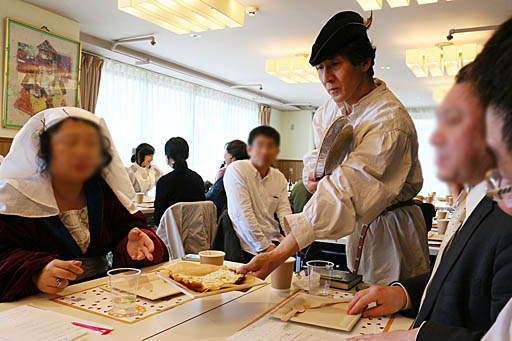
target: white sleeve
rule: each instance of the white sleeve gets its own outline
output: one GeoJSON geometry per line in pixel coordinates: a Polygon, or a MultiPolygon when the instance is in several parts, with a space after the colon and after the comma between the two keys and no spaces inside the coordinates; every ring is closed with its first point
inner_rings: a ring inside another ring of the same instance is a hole
{"type": "Polygon", "coordinates": [[[150,168],[154,169],[155,179],[155,183],[158,182],[158,181],[163,174],[162,170],[160,170],[158,166],[155,165],[150,168]]]}
{"type": "Polygon", "coordinates": [[[244,176],[236,164],[228,166],[223,179],[228,203],[228,214],[238,234],[247,244],[253,246],[259,253],[265,250],[271,245],[272,241],[268,239],[263,232],[262,229],[255,216],[251,202],[250,195],[244,180],[244,176]]]}
{"type": "Polygon", "coordinates": [[[283,225],[287,233],[292,232],[301,249],[305,247],[317,239],[338,239],[353,232],[357,218],[358,223],[367,224],[371,223],[385,208],[389,206],[402,190],[412,165],[412,154],[409,136],[398,129],[386,132],[377,131],[366,135],[364,139],[341,165],[330,175],[325,177],[319,181],[317,190],[313,196],[306,205],[302,213],[286,216],[283,225]]]}
{"type": "Polygon", "coordinates": [[[130,167],[127,167],[126,170],[135,192],[139,192],[141,191],[138,182],[134,173],[130,167]]]}
{"type": "Polygon", "coordinates": [[[290,201],[289,201],[287,188],[287,184],[285,179],[283,175],[283,182],[282,189],[279,196],[279,201],[276,213],[280,223],[282,224],[284,220],[284,217],[293,213],[291,209],[290,201]]]}

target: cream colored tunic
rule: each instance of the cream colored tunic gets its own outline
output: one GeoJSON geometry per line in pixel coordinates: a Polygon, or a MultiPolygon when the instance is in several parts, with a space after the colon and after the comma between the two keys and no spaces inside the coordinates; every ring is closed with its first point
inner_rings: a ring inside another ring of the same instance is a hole
{"type": "Polygon", "coordinates": [[[133,185],[135,192],[142,193],[146,193],[152,189],[163,173],[158,167],[154,165],[149,168],[139,166],[139,165],[135,163],[127,168],[128,175],[133,185]]]}
{"type": "MultiPolygon", "coordinates": [[[[376,79],[377,88],[353,105],[351,114],[347,116],[354,128],[354,148],[350,155],[333,173],[319,181],[317,190],[304,208],[302,213],[286,216],[284,228],[292,231],[301,249],[318,239],[337,239],[348,235],[347,254],[348,267],[353,270],[361,230],[364,224],[371,224],[364,245],[358,273],[363,275],[363,280],[368,283],[386,285],[393,281],[407,278],[427,272],[429,261],[426,225],[419,206],[406,206],[381,215],[386,208],[396,203],[412,199],[421,189],[423,181],[418,154],[417,134],[411,118],[403,105],[386,86],[384,82],[376,79]]],[[[345,108],[340,109],[330,98],[317,112],[314,119],[315,139],[317,146],[323,133],[333,118],[345,114],[345,108]]],[[[305,177],[313,169],[316,156],[315,151],[305,156],[305,177]]]]}

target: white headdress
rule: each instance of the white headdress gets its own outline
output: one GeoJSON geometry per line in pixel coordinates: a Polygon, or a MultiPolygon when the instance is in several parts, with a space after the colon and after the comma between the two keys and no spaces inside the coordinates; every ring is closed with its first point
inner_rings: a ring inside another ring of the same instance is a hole
{"type": "Polygon", "coordinates": [[[55,198],[49,175],[40,171],[40,163],[38,155],[40,148],[40,134],[46,129],[70,117],[74,117],[93,122],[99,126],[103,135],[110,141],[109,151],[112,156],[112,161],[103,171],[102,175],[106,182],[124,207],[131,213],[135,213],[137,209],[133,202],[135,195],[134,190],[112,140],[110,133],[103,119],[85,110],[74,107],[49,108],[42,111],[32,117],[15,136],[10,151],[0,166],[0,214],[16,215],[26,217],[46,217],[58,215],[59,211],[55,198]]]}

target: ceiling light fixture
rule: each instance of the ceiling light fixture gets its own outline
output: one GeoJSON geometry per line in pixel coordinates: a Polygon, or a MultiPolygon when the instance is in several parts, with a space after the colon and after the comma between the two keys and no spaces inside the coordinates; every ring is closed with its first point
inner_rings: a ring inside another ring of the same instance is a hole
{"type": "Polygon", "coordinates": [[[461,46],[443,43],[433,47],[423,49],[406,49],[406,64],[416,77],[427,77],[429,74],[434,77],[444,76],[446,71],[446,75],[451,76],[455,76],[462,66],[469,64],[475,59],[478,53],[478,45],[475,43],[460,45],[461,46]]]}
{"type": "Polygon", "coordinates": [[[367,11],[378,10],[382,9],[382,0],[357,0],[358,3],[364,11],[367,11]]]}
{"type": "Polygon", "coordinates": [[[278,78],[287,83],[308,83],[319,82],[319,80],[316,69],[309,64],[309,55],[296,55],[298,56],[276,59],[267,59],[266,62],[265,69],[266,73],[278,78]]]}
{"type": "Polygon", "coordinates": [[[417,3],[420,5],[429,4],[436,3],[439,1],[437,0],[417,0],[417,3]]]}
{"type": "Polygon", "coordinates": [[[227,27],[240,27],[244,25],[245,7],[234,0],[118,0],[118,9],[164,28],[178,34],[183,34],[193,32],[202,32],[202,31],[223,29],[227,27]]]}
{"type": "Polygon", "coordinates": [[[409,6],[410,4],[410,0],[387,0],[387,2],[391,8],[402,7],[409,6]]]}

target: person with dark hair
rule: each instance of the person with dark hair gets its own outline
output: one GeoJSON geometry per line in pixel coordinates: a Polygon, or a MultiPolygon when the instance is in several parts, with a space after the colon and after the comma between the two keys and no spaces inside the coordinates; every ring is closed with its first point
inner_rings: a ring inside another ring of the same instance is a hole
{"type": "Polygon", "coordinates": [[[252,130],[249,134],[247,152],[251,159],[235,161],[228,166],[224,178],[224,183],[227,199],[228,213],[244,254],[244,262],[248,262],[257,254],[271,251],[283,238],[279,224],[285,216],[292,213],[288,199],[287,188],[287,182],[283,174],[271,166],[275,161],[279,152],[280,137],[278,132],[273,128],[268,126],[260,126],[252,130]],[[275,220],[276,215],[279,221],[275,220]]]}
{"type": "Polygon", "coordinates": [[[220,217],[223,212],[227,207],[227,199],[223,179],[226,168],[233,162],[239,160],[244,160],[249,159],[247,152],[247,145],[243,141],[237,140],[229,141],[225,146],[224,161],[224,165],[219,171],[217,175],[216,180],[214,184],[211,188],[206,194],[206,200],[212,201],[215,205],[217,209],[217,217],[220,217]]]}
{"type": "Polygon", "coordinates": [[[263,278],[283,261],[285,254],[292,255],[318,239],[337,239],[348,236],[346,248],[347,264],[350,270],[363,276],[363,282],[374,284],[384,284],[424,273],[429,270],[429,256],[426,225],[421,209],[412,199],[420,192],[423,182],[422,172],[418,156],[418,138],[413,122],[404,106],[387,87],[383,81],[373,78],[375,51],[366,33],[371,23],[371,18],[365,22],[359,14],[346,10],[333,16],[323,27],[317,37],[312,48],[310,64],[316,68],[320,81],[331,97],[315,114],[313,121],[315,144],[319,148],[321,137],[333,119],[343,115],[353,127],[352,151],[332,173],[316,181],[313,173],[319,151],[313,151],[304,158],[303,182],[310,193],[314,193],[302,212],[284,217],[282,225],[288,236],[274,252],[259,255],[248,266],[240,267],[242,272],[254,271],[263,278]]]}
{"type": "Polygon", "coordinates": [[[132,165],[126,169],[134,189],[138,193],[148,193],[156,184],[156,183],[163,174],[163,172],[156,166],[152,164],[155,151],[154,147],[146,143],[142,143],[135,149],[131,159],[132,165]]]}
{"type": "MultiPolygon", "coordinates": [[[[512,97],[512,35],[512,17],[503,23],[486,44],[482,51],[475,60],[473,70],[477,79],[477,86],[480,97],[486,105],[486,127],[487,145],[496,159],[497,169],[490,172],[487,179],[488,187],[488,194],[506,214],[512,215],[512,97]]],[[[512,341],[512,298],[500,313],[496,321],[482,340],[487,341],[499,340],[504,341],[512,341]]],[[[512,260],[508,258],[508,263],[512,265],[512,260]]]]}
{"type": "Polygon", "coordinates": [[[0,264],[0,302],[10,301],[41,292],[55,294],[63,290],[69,283],[95,277],[105,273],[108,268],[107,253],[113,252],[113,267],[140,267],[162,262],[168,259],[167,248],[151,229],[147,226],[143,215],[133,203],[135,194],[125,170],[112,142],[111,137],[103,119],[81,108],[65,107],[44,110],[32,117],[16,135],[9,153],[0,168],[0,264]]]}
{"type": "Polygon", "coordinates": [[[154,214],[155,224],[158,226],[163,215],[169,207],[179,202],[186,202],[205,201],[205,196],[204,183],[200,175],[188,168],[187,161],[189,154],[189,146],[185,139],[178,137],[173,137],[166,142],[165,147],[165,152],[168,164],[174,170],[159,179],[156,186],[155,209],[154,214]]]}

